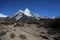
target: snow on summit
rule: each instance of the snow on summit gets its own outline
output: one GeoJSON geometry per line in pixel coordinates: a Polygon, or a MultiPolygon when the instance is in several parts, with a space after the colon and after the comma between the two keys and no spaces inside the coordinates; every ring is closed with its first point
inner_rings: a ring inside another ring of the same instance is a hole
{"type": "Polygon", "coordinates": [[[31,16],[31,14],[28,8],[26,8],[24,12],[25,15],[30,16],[31,16]]]}
{"type": "Polygon", "coordinates": [[[28,8],[27,7],[24,11],[20,11],[22,12],[26,15],[29,16],[33,16],[28,8]]]}
{"type": "Polygon", "coordinates": [[[25,10],[21,10],[21,9],[15,14],[12,16],[10,16],[10,18],[15,17],[17,21],[18,20],[24,15],[26,15],[26,16],[35,18],[40,19],[37,17],[40,17],[38,13],[38,16],[35,12],[35,14],[31,13],[29,9],[27,7],[25,10]],[[17,16],[16,17],[16,15],[17,15],[17,16]]]}
{"type": "Polygon", "coordinates": [[[20,9],[17,14],[20,12],[25,14],[27,16],[32,16],[32,15],[29,9],[27,7],[24,11],[20,9]]]}

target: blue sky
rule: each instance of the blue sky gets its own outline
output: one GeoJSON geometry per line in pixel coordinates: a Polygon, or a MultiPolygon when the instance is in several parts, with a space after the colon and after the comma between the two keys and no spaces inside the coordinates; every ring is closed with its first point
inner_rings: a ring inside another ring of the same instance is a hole
{"type": "Polygon", "coordinates": [[[29,8],[29,10],[33,13],[39,13],[39,15],[44,16],[52,17],[53,16],[60,16],[60,0],[0,0],[0,13],[10,16],[14,14],[20,9],[24,10],[25,8],[29,8]]]}

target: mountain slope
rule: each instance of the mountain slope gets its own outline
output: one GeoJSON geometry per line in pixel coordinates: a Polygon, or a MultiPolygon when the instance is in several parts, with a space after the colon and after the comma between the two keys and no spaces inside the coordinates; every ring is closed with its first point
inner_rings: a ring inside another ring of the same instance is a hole
{"type": "Polygon", "coordinates": [[[15,16],[16,20],[18,20],[24,15],[28,17],[32,17],[38,19],[39,15],[31,13],[27,7],[25,10],[25,11],[20,10],[15,14],[12,16],[10,16],[10,18],[14,18],[15,16]]]}

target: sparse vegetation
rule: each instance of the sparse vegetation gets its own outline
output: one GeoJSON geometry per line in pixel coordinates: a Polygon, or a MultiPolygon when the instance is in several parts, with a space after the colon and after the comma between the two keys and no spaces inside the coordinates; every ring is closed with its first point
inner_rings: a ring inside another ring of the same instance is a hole
{"type": "Polygon", "coordinates": [[[56,37],[53,37],[54,40],[60,40],[60,35],[56,37]]]}
{"type": "Polygon", "coordinates": [[[50,21],[48,27],[51,28],[51,29],[57,31],[55,32],[60,32],[60,18],[55,18],[57,19],[52,19],[54,20],[50,21]]]}
{"type": "Polygon", "coordinates": [[[47,33],[50,35],[56,35],[58,33],[56,31],[51,29],[50,31],[49,29],[47,33]]]}
{"type": "Polygon", "coordinates": [[[45,39],[49,39],[49,38],[45,36],[39,35],[40,36],[45,39]]]}
{"type": "Polygon", "coordinates": [[[45,32],[40,32],[41,34],[45,34],[45,32]]]}

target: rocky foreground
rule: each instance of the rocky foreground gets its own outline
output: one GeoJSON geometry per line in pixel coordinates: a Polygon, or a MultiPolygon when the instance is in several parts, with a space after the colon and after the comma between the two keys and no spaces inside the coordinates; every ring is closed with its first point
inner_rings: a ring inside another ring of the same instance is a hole
{"type": "MultiPolygon", "coordinates": [[[[6,24],[6,23],[0,23],[0,40],[60,40],[60,32],[58,31],[58,32],[56,32],[57,31],[57,29],[56,30],[53,30],[52,28],[47,27],[46,25],[48,25],[48,23],[47,22],[45,23],[42,20],[40,24],[35,24],[33,23],[34,24],[24,23],[23,25],[21,22],[20,24],[14,23],[14,24],[6,24]],[[46,23],[47,23],[47,24],[46,23]],[[45,26],[46,26],[46,27],[45,26]]],[[[56,22],[56,23],[58,23],[56,22]]],[[[52,23],[52,22],[51,23],[52,23]]],[[[51,24],[50,24],[51,25],[51,24]]],[[[52,26],[53,26],[53,25],[52,26]]],[[[56,26],[56,25],[55,26],[56,26]]]]}
{"type": "Polygon", "coordinates": [[[47,34],[47,29],[42,28],[44,27],[39,28],[35,28],[38,26],[34,24],[26,24],[23,26],[19,26],[21,27],[15,26],[15,27],[12,25],[4,26],[3,24],[1,28],[0,26],[0,40],[49,40],[47,39],[52,40],[54,40],[50,37],[53,37],[47,34]]]}

